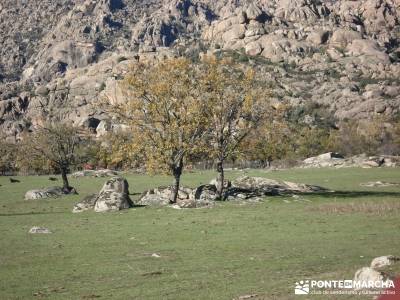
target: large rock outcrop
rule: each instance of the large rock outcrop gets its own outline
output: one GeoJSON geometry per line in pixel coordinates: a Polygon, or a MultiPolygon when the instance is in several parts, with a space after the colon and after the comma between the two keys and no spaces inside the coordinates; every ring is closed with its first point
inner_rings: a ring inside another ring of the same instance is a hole
{"type": "Polygon", "coordinates": [[[91,209],[94,209],[95,212],[104,212],[117,211],[133,207],[133,203],[129,196],[129,187],[128,183],[125,178],[118,177],[114,177],[106,181],[101,190],[98,194],[88,196],[74,206],[73,212],[80,212],[91,209]]]}

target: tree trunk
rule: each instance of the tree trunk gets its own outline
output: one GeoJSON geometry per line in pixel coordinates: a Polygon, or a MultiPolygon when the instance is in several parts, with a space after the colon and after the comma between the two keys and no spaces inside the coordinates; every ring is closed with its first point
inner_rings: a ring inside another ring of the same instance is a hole
{"type": "Polygon", "coordinates": [[[172,188],[172,192],[171,196],[170,203],[176,203],[179,191],[180,183],[180,178],[182,173],[183,165],[183,159],[181,159],[177,165],[173,167],[173,173],[174,179],[172,188]]]}
{"type": "Polygon", "coordinates": [[[63,182],[63,190],[65,193],[69,193],[71,191],[71,187],[69,186],[69,182],[67,176],[67,169],[65,168],[61,168],[61,174],[63,182]]]}
{"type": "Polygon", "coordinates": [[[270,155],[268,158],[268,168],[271,168],[272,158],[270,155]]]}
{"type": "Polygon", "coordinates": [[[224,173],[223,162],[222,160],[218,162],[217,163],[217,188],[217,199],[222,200],[223,200],[224,184],[224,173]]]}

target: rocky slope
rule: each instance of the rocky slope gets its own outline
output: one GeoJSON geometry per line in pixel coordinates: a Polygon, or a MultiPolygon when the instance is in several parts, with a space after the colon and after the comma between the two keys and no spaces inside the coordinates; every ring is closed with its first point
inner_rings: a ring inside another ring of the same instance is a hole
{"type": "Polygon", "coordinates": [[[147,0],[143,1],[129,0],[46,0],[6,0],[0,4],[0,39],[2,43],[0,50],[0,130],[12,140],[18,139],[21,131],[47,119],[57,117],[96,131],[100,135],[121,125],[115,124],[96,104],[103,96],[118,102],[122,96],[118,83],[132,62],[139,60],[158,60],[166,57],[182,55],[194,56],[201,52],[221,52],[237,57],[240,62],[254,65],[272,86],[277,101],[284,99],[298,106],[313,102],[325,105],[339,119],[366,119],[378,114],[393,116],[399,114],[400,106],[400,26],[399,22],[400,0],[321,1],[315,0],[264,0],[252,1],[230,0],[147,0]]]}

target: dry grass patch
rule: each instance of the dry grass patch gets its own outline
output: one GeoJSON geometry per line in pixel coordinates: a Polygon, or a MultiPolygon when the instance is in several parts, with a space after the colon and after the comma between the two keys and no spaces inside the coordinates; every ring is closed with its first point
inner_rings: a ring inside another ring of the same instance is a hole
{"type": "Polygon", "coordinates": [[[389,213],[400,213],[400,202],[388,201],[380,201],[378,202],[359,202],[339,203],[335,203],[323,204],[316,207],[313,207],[309,210],[330,214],[342,214],[361,213],[375,215],[386,215],[389,213]]]}

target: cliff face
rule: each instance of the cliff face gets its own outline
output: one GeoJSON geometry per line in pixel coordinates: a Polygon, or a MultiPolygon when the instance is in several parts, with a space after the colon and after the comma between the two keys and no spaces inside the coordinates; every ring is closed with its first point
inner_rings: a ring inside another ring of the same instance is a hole
{"type": "Polygon", "coordinates": [[[238,50],[240,62],[253,64],[273,86],[277,99],[285,99],[296,105],[315,102],[326,105],[338,119],[353,118],[359,119],[381,114],[393,116],[400,112],[400,49],[399,0],[324,1],[310,0],[261,0],[257,1],[165,0],[102,0],[98,1],[80,0],[14,0],[0,3],[0,38],[2,45],[0,49],[0,130],[11,139],[18,138],[21,131],[47,118],[62,118],[80,126],[96,129],[99,134],[118,126],[110,121],[108,116],[95,105],[99,98],[108,97],[117,102],[122,96],[118,84],[131,62],[138,60],[155,60],[177,55],[195,55],[201,51],[233,53],[238,50]]]}

